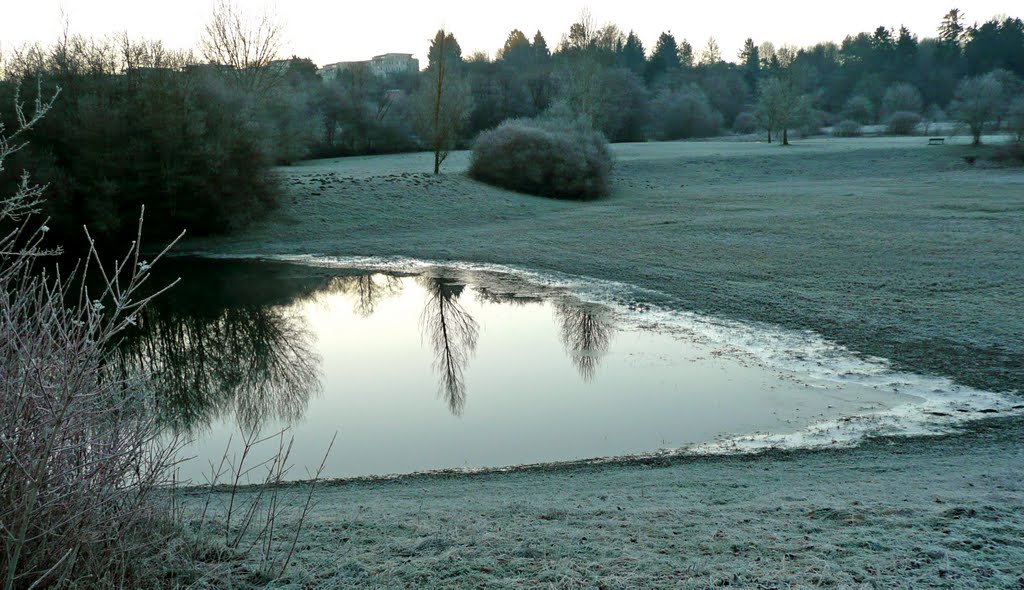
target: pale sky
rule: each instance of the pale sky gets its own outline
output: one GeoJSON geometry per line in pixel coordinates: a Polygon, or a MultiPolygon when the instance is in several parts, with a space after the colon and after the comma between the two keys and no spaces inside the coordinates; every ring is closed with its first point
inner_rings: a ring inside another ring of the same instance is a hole
{"type": "MultiPolygon", "coordinates": [[[[649,52],[661,32],[668,29],[679,39],[687,39],[698,53],[711,35],[715,37],[726,60],[733,62],[745,38],[803,46],[826,40],[839,41],[847,34],[873,30],[880,24],[894,29],[904,24],[920,37],[933,36],[942,16],[955,5],[965,13],[969,23],[984,21],[996,15],[1024,16],[1021,0],[860,0],[852,3],[821,0],[730,1],[638,0],[559,2],[551,0],[476,1],[334,0],[281,0],[271,5],[285,28],[285,54],[311,58],[316,64],[363,59],[386,52],[414,53],[422,61],[434,32],[442,25],[455,34],[465,54],[481,49],[493,56],[513,28],[521,29],[531,38],[539,28],[553,49],[585,6],[599,25],[612,21],[625,31],[635,30],[649,52]]],[[[133,38],[160,39],[171,49],[194,48],[215,0],[179,0],[156,2],[149,0],[0,0],[0,53],[28,41],[52,42],[60,34],[62,9],[68,15],[71,32],[97,36],[126,30],[133,38]]],[[[249,11],[260,12],[263,0],[236,0],[249,11]]]]}

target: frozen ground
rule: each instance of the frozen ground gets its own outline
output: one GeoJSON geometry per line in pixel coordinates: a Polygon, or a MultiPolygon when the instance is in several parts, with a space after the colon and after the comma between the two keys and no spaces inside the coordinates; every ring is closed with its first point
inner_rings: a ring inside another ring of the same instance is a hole
{"type": "MultiPolygon", "coordinates": [[[[1024,459],[1018,433],[1022,422],[1013,418],[1011,424],[980,423],[969,433],[953,437],[872,441],[852,450],[780,453],[763,456],[694,458],[662,463],[570,467],[466,476],[426,476],[380,482],[353,482],[321,487],[284,586],[308,588],[386,587],[391,588],[764,588],[1018,588],[1024,585],[1024,506],[1021,493],[1024,459]]],[[[287,497],[293,505],[305,500],[299,489],[287,497]]],[[[209,573],[214,580],[223,575],[217,567],[209,573]]]]}
{"type": "MultiPolygon", "coordinates": [[[[423,154],[310,162],[280,171],[289,196],[273,216],[242,234],[185,243],[186,251],[226,254],[289,254],[395,256],[505,264],[631,283],[662,292],[670,305],[722,317],[813,330],[858,352],[891,359],[899,369],[948,377],[966,385],[997,391],[1024,390],[1024,172],[965,163],[972,148],[958,144],[928,147],[926,137],[801,140],[788,149],[756,143],[712,142],[619,145],[614,195],[588,204],[552,201],[490,188],[465,178],[466,153],[453,154],[442,177],[428,176],[429,156],[423,154]]],[[[663,466],[613,465],[473,476],[433,477],[334,486],[324,491],[296,556],[293,581],[300,585],[636,587],[743,585],[750,587],[830,586],[849,587],[1024,587],[1024,446],[1019,419],[997,419],[970,427],[957,437],[873,441],[854,450],[686,460],[663,466]]]]}

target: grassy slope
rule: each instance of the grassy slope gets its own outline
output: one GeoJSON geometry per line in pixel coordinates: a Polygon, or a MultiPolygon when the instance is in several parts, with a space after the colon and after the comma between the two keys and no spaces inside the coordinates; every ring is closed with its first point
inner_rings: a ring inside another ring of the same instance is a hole
{"type": "MultiPolygon", "coordinates": [[[[1024,173],[971,167],[962,162],[963,146],[927,147],[921,138],[810,141],[785,149],[765,145],[715,142],[615,146],[619,158],[615,195],[592,203],[565,203],[523,196],[480,185],[458,173],[467,156],[455,153],[449,173],[437,178],[425,175],[427,157],[406,156],[314,162],[282,171],[291,195],[279,212],[244,234],[186,244],[186,249],[242,254],[309,253],[335,255],[392,255],[505,263],[631,282],[663,291],[683,308],[816,330],[857,350],[890,358],[911,370],[948,375],[968,384],[997,389],[1024,389],[1024,173]]],[[[297,558],[293,582],[347,585],[624,587],[709,586],[724,582],[752,587],[877,584],[887,586],[1009,587],[1024,575],[1024,453],[1018,420],[983,423],[960,437],[871,443],[852,451],[684,461],[662,469],[626,466],[346,485],[326,490],[297,558]]]]}

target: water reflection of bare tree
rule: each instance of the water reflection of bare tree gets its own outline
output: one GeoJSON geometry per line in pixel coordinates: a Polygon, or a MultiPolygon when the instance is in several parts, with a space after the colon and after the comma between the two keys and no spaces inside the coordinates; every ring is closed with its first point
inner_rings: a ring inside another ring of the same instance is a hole
{"type": "Polygon", "coordinates": [[[583,379],[588,382],[594,378],[601,357],[608,349],[615,332],[614,325],[609,319],[605,310],[601,307],[570,300],[561,300],[555,304],[555,313],[558,320],[562,343],[583,379]]]}
{"type": "Polygon", "coordinates": [[[479,325],[458,300],[466,287],[449,279],[426,277],[419,277],[418,281],[425,289],[427,296],[420,322],[424,338],[430,342],[435,356],[434,369],[438,373],[440,392],[447,402],[450,410],[455,415],[461,415],[465,405],[466,391],[464,372],[469,360],[475,353],[479,332],[479,325]]]}
{"type": "Polygon", "coordinates": [[[538,304],[543,303],[543,298],[536,296],[522,295],[514,292],[506,291],[500,291],[484,286],[475,286],[475,292],[479,301],[492,304],[522,306],[538,304]]]}
{"type": "Polygon", "coordinates": [[[151,307],[139,320],[138,330],[133,331],[122,344],[119,357],[126,371],[146,371],[153,375],[157,401],[164,419],[178,431],[192,432],[208,426],[214,421],[233,412],[240,426],[249,429],[269,420],[296,421],[303,416],[310,397],[320,391],[319,369],[320,361],[312,346],[313,337],[302,318],[281,307],[247,305],[213,310],[206,313],[180,313],[172,308],[151,307]]]}
{"type": "Polygon", "coordinates": [[[375,312],[379,303],[383,300],[400,294],[402,290],[401,277],[376,273],[351,276],[340,276],[332,278],[326,290],[330,292],[343,293],[355,297],[354,312],[361,317],[369,317],[375,312]]]}

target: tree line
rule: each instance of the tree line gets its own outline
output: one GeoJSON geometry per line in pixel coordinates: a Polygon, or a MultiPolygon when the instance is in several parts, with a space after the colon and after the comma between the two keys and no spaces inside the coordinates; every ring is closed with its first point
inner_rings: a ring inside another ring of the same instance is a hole
{"type": "MultiPolygon", "coordinates": [[[[365,66],[348,67],[325,81],[309,58],[279,59],[281,29],[268,17],[249,18],[227,0],[220,1],[205,29],[198,53],[169,51],[158,42],[134,41],[125,35],[96,40],[66,34],[53,45],[24,47],[4,55],[0,99],[59,97],[48,117],[33,131],[32,143],[0,175],[0,189],[18,183],[17,170],[28,169],[48,185],[47,211],[58,231],[74,231],[86,222],[97,234],[115,236],[131,230],[143,202],[150,208],[149,232],[173,236],[185,226],[194,234],[231,231],[273,207],[279,192],[271,167],[305,158],[430,149],[435,153],[434,170],[438,172],[448,151],[509,119],[538,118],[590,126],[612,141],[670,140],[757,131],[786,143],[791,133],[812,134],[831,126],[836,134],[856,134],[862,125],[883,124],[893,133],[912,133],[921,121],[960,120],[976,138],[993,125],[1007,125],[1023,134],[1024,21],[1008,17],[969,26],[960,10],[951,10],[939,21],[936,36],[920,38],[905,27],[894,30],[886,27],[803,48],[748,39],[734,61],[727,61],[713,37],[697,48],[665,31],[649,49],[636,34],[609,23],[599,27],[585,11],[552,46],[543,36],[512,29],[493,58],[483,53],[464,54],[454,33],[442,30],[430,41],[426,70],[378,77],[365,66]]],[[[8,115],[0,120],[12,129],[16,122],[8,115]]]]}

